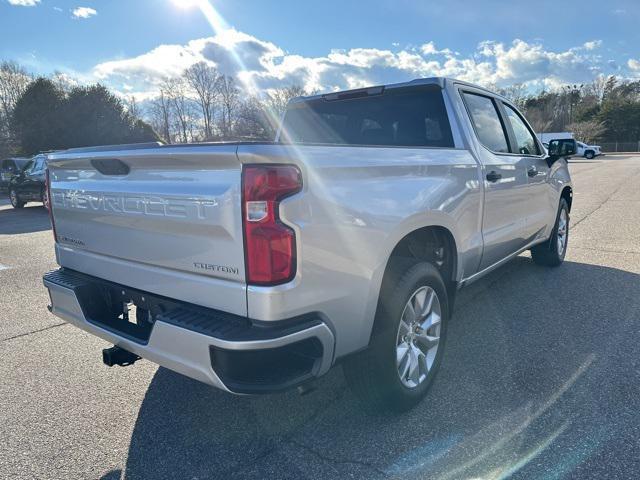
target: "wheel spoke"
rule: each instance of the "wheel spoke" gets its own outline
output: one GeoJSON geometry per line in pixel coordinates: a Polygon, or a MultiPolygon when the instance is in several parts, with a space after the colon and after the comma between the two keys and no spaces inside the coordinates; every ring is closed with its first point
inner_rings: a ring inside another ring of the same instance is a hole
{"type": "Polygon", "coordinates": [[[408,378],[417,384],[420,376],[418,355],[416,347],[412,347],[409,355],[410,361],[409,371],[408,374],[408,378]]]}
{"type": "Polygon", "coordinates": [[[402,320],[401,318],[401,323],[410,324],[414,322],[417,318],[417,314],[415,309],[412,303],[412,301],[409,301],[406,305],[404,310],[402,320]]]}
{"type": "Polygon", "coordinates": [[[432,336],[424,334],[422,335],[416,336],[416,341],[419,346],[421,351],[426,354],[431,349],[438,346],[440,340],[438,336],[432,336]]]}
{"type": "Polygon", "coordinates": [[[423,288],[417,292],[414,296],[415,305],[414,306],[417,317],[415,318],[421,317],[424,312],[427,296],[427,290],[423,288]]]}
{"type": "Polygon", "coordinates": [[[411,328],[409,324],[403,320],[401,320],[399,325],[398,336],[398,340],[399,340],[405,336],[410,332],[411,328]]]}
{"type": "Polygon", "coordinates": [[[409,346],[406,342],[402,342],[401,344],[397,346],[396,350],[397,354],[397,365],[400,366],[403,360],[407,357],[407,353],[409,352],[409,346]]]}
{"type": "Polygon", "coordinates": [[[441,322],[441,316],[439,315],[435,312],[431,312],[426,318],[424,322],[421,324],[421,328],[423,332],[428,332],[428,330],[435,326],[440,324],[441,322]]]}
{"type": "Polygon", "coordinates": [[[431,289],[429,289],[429,290],[426,303],[424,308],[422,312],[422,316],[423,318],[427,316],[432,311],[434,303],[435,297],[436,299],[435,291],[431,289]]]}
{"type": "Polygon", "coordinates": [[[411,361],[409,351],[408,345],[404,356],[401,361],[398,365],[398,372],[401,380],[406,381],[410,366],[411,361]]]}

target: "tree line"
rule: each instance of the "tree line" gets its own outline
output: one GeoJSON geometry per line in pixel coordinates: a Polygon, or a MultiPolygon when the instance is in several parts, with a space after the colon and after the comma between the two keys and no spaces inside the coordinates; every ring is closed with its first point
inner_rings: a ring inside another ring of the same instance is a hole
{"type": "Polygon", "coordinates": [[[534,94],[529,93],[524,85],[519,84],[496,90],[514,102],[521,110],[538,133],[571,131],[577,139],[586,143],[607,142],[640,142],[640,80],[630,80],[612,76],[598,76],[591,83],[568,85],[554,91],[541,91],[534,94]]]}
{"type": "MultiPolygon", "coordinates": [[[[159,94],[149,104],[145,115],[164,142],[169,143],[247,139],[252,140],[272,140],[278,127],[279,120],[291,98],[307,94],[302,87],[294,85],[271,90],[259,96],[248,94],[240,87],[236,78],[220,72],[212,66],[204,62],[199,62],[186,69],[179,77],[164,79],[159,88],[159,94]]],[[[129,104],[136,104],[133,98],[129,104]]]]}
{"type": "Polygon", "coordinates": [[[58,72],[48,77],[33,77],[25,68],[14,62],[0,62],[0,158],[16,155],[30,155],[43,151],[89,146],[156,141],[171,143],[236,140],[270,140],[274,138],[280,116],[291,98],[306,94],[302,87],[292,86],[274,89],[260,97],[244,94],[235,77],[219,73],[217,69],[203,62],[192,65],[180,77],[163,80],[156,97],[144,102],[116,95],[102,84],[80,85],[58,72]]]}
{"type": "MultiPolygon", "coordinates": [[[[168,78],[161,82],[155,98],[141,102],[133,98],[118,96],[102,85],[79,85],[58,72],[46,78],[31,76],[25,68],[14,62],[0,62],[0,159],[12,155],[29,155],[43,151],[84,146],[155,141],[170,143],[235,140],[270,140],[274,138],[280,118],[291,98],[309,93],[299,86],[290,86],[249,95],[235,78],[204,62],[194,64],[176,78],[168,78]]],[[[640,141],[640,81],[625,80],[614,76],[599,76],[590,83],[532,92],[524,85],[518,84],[505,88],[492,88],[510,99],[521,109],[538,133],[570,131],[580,140],[587,142],[640,141]]]]}

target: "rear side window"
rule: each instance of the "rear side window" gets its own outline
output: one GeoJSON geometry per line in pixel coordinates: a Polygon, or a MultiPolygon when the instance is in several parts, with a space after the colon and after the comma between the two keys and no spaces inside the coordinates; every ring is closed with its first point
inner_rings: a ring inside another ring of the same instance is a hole
{"type": "Polygon", "coordinates": [[[465,92],[463,93],[468,110],[477,135],[480,142],[485,146],[494,152],[509,153],[507,137],[495,104],[491,98],[484,96],[465,92]]]}
{"type": "Polygon", "coordinates": [[[399,146],[418,147],[446,147],[453,148],[454,144],[441,89],[436,86],[386,90],[383,94],[353,98],[331,100],[319,99],[291,105],[285,116],[281,137],[282,142],[299,144],[306,143],[345,145],[399,146]]]}
{"type": "Polygon", "coordinates": [[[521,117],[512,107],[506,104],[503,104],[507,115],[508,120],[512,127],[517,145],[516,146],[517,152],[512,153],[519,153],[523,155],[539,155],[540,153],[538,145],[533,134],[521,117]]]}

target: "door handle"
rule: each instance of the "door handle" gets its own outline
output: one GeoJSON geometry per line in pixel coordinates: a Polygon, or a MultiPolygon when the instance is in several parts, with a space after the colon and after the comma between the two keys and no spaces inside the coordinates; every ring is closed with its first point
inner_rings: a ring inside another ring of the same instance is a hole
{"type": "Polygon", "coordinates": [[[529,177],[534,177],[538,175],[538,171],[536,167],[535,166],[531,166],[533,167],[528,168],[527,173],[529,177]]]}
{"type": "Polygon", "coordinates": [[[486,174],[486,179],[490,182],[496,182],[502,178],[502,175],[496,172],[496,171],[492,171],[486,174]]]}

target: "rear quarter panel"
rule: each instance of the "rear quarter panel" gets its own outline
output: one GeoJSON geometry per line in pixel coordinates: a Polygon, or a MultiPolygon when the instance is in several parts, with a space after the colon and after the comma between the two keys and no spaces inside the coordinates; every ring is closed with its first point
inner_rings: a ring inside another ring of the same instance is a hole
{"type": "Polygon", "coordinates": [[[383,274],[390,254],[401,239],[414,230],[431,225],[444,226],[454,235],[459,255],[457,277],[475,272],[481,253],[481,216],[482,190],[477,163],[468,151],[459,149],[312,146],[259,145],[240,145],[238,152],[241,163],[296,163],[302,170],[304,186],[302,192],[284,201],[281,206],[281,218],[296,230],[298,263],[297,275],[293,282],[279,287],[248,287],[248,312],[250,317],[266,321],[284,318],[313,311],[322,313],[337,333],[336,355],[340,356],[364,347],[368,343],[383,274]]]}

